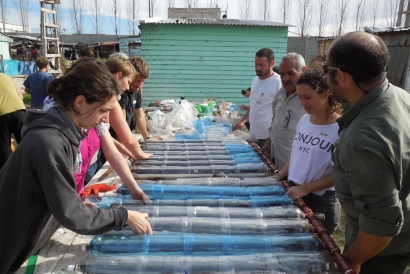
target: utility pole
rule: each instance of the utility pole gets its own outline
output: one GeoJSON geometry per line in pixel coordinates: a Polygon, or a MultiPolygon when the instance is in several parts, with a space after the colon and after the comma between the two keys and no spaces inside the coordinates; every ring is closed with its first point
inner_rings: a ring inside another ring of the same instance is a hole
{"type": "Polygon", "coordinates": [[[135,9],[136,7],[135,0],[132,0],[132,14],[133,12],[132,17],[132,32],[134,36],[135,34],[135,14],[136,10],[135,9]]]}
{"type": "Polygon", "coordinates": [[[149,10],[149,17],[150,19],[152,17],[152,13],[151,0],[148,0],[148,2],[149,6],[148,4],[149,10]]]}
{"type": "Polygon", "coordinates": [[[60,0],[40,0],[41,8],[41,21],[40,25],[41,31],[41,40],[40,55],[46,57],[50,59],[54,65],[54,69],[47,72],[51,73],[61,73],[60,65],[60,61],[61,57],[59,43],[59,33],[57,19],[57,13],[55,5],[60,4],[60,0]],[[55,49],[55,53],[48,53],[51,44],[54,44],[55,49]],[[51,19],[51,23],[46,20],[51,19]]]}

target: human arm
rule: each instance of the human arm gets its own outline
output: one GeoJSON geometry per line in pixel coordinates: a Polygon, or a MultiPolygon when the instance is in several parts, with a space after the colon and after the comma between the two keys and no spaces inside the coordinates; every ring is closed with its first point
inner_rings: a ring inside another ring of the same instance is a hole
{"type": "Polygon", "coordinates": [[[25,87],[24,91],[26,92],[24,93],[30,94],[30,89],[27,87],[25,87]]]}
{"type": "Polygon", "coordinates": [[[117,102],[114,107],[110,112],[110,122],[111,126],[117,134],[118,138],[133,155],[138,159],[146,159],[152,156],[152,154],[146,153],[142,150],[138,142],[131,132],[122,112],[120,105],[117,102]]]}
{"type": "Polygon", "coordinates": [[[130,191],[134,199],[142,200],[145,203],[149,198],[140,188],[133,177],[129,168],[125,160],[122,155],[117,149],[114,144],[113,139],[108,132],[100,136],[101,142],[101,148],[107,160],[119,176],[124,184],[130,191]]]}
{"type": "Polygon", "coordinates": [[[339,198],[348,217],[352,223],[349,228],[357,233],[346,235],[346,247],[347,258],[352,261],[352,266],[357,270],[366,259],[374,257],[387,248],[386,252],[392,252],[398,245],[398,241],[391,247],[387,245],[390,239],[400,233],[404,222],[403,207],[399,194],[400,183],[394,167],[385,153],[387,148],[377,147],[386,144],[375,138],[368,141],[371,146],[357,145],[354,136],[349,136],[348,141],[342,137],[345,143],[341,148],[336,142],[333,154],[335,187],[339,198]],[[347,144],[349,149],[343,149],[347,144]],[[370,241],[374,241],[374,246],[370,241]],[[353,246],[357,250],[352,250],[353,246]]]}
{"type": "Polygon", "coordinates": [[[302,185],[294,186],[290,187],[286,193],[288,195],[294,199],[301,198],[307,195],[312,192],[320,190],[326,189],[333,186],[333,178],[332,173],[328,175],[323,177],[319,179],[302,185]]]}
{"type": "Polygon", "coordinates": [[[136,160],[135,156],[121,143],[115,139],[111,137],[118,151],[122,154],[127,156],[133,160],[136,160]]]}
{"type": "Polygon", "coordinates": [[[267,138],[265,143],[263,147],[261,148],[263,152],[269,156],[270,156],[271,148],[271,139],[269,138],[267,138]]]}
{"type": "Polygon", "coordinates": [[[288,176],[289,164],[289,160],[285,165],[279,172],[274,175],[273,174],[273,178],[277,179],[278,181],[282,181],[284,178],[288,176]]]}
{"type": "Polygon", "coordinates": [[[390,242],[392,238],[390,237],[377,236],[366,233],[360,229],[359,230],[356,238],[353,243],[343,255],[347,260],[350,266],[358,273],[360,272],[361,264],[372,258],[378,254],[385,249],[390,242]]]}
{"type": "Polygon", "coordinates": [[[247,111],[240,121],[234,125],[233,130],[233,131],[242,129],[242,128],[249,119],[250,106],[247,111]]]}
{"type": "Polygon", "coordinates": [[[142,107],[134,110],[134,115],[136,122],[138,128],[141,134],[144,139],[147,139],[149,136],[147,129],[146,123],[145,114],[142,107]]]}
{"type": "Polygon", "coordinates": [[[16,92],[19,97],[19,98],[23,100],[24,98],[22,94],[20,93],[18,88],[16,84],[14,82],[14,84],[16,91],[16,92]]]}
{"type": "MultiPolygon", "coordinates": [[[[33,166],[33,171],[36,175],[36,182],[38,186],[32,194],[36,199],[45,201],[46,205],[60,224],[77,233],[88,235],[93,235],[107,232],[113,230],[122,230],[128,219],[127,212],[124,208],[118,208],[105,210],[95,207],[91,207],[84,204],[75,190],[75,180],[73,174],[73,167],[75,163],[77,147],[75,147],[63,140],[60,135],[54,135],[50,131],[45,134],[48,137],[41,140],[35,136],[31,135],[34,144],[29,148],[31,153],[26,156],[26,160],[33,166]],[[41,161],[39,161],[39,155],[41,155],[41,161]]],[[[147,227],[145,233],[149,232],[147,227]]]]}

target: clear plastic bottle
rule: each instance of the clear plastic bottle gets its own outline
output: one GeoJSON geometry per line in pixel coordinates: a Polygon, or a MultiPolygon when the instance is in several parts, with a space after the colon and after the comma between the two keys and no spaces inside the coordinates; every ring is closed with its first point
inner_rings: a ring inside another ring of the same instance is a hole
{"type": "MultiPolygon", "coordinates": [[[[184,199],[199,199],[202,197],[206,197],[218,199],[221,198],[227,198],[239,196],[251,197],[256,196],[279,195],[284,195],[286,191],[284,187],[280,185],[264,186],[243,187],[231,186],[209,186],[187,185],[169,185],[147,184],[141,184],[140,187],[144,192],[147,195],[152,199],[162,199],[167,196],[180,196],[184,199]]],[[[130,192],[126,186],[124,184],[116,190],[121,195],[130,195],[130,192]]]]}
{"type": "Polygon", "coordinates": [[[194,186],[192,185],[213,186],[241,186],[246,187],[255,186],[259,186],[282,185],[279,181],[271,177],[249,178],[243,178],[221,177],[210,177],[206,178],[178,178],[175,180],[159,180],[155,181],[151,180],[139,180],[137,184],[148,184],[171,185],[189,185],[194,186]]]}
{"type": "MultiPolygon", "coordinates": [[[[284,196],[260,196],[249,198],[242,197],[244,200],[238,199],[199,199],[195,200],[191,199],[185,200],[177,200],[173,199],[165,200],[150,200],[146,201],[146,205],[165,206],[197,206],[220,207],[264,207],[273,206],[294,205],[293,199],[286,195],[284,196]]],[[[103,196],[105,197],[89,197],[85,200],[96,204],[103,209],[109,209],[115,206],[123,206],[125,207],[130,206],[143,205],[142,201],[125,198],[113,197],[103,196]]]]}
{"type": "Polygon", "coordinates": [[[127,210],[132,210],[147,214],[151,217],[194,217],[217,218],[228,218],[261,219],[304,219],[305,215],[297,206],[280,206],[260,208],[239,208],[219,207],[197,206],[150,206],[144,205],[142,206],[125,206],[127,210]]]}
{"type": "Polygon", "coordinates": [[[148,166],[150,165],[142,166],[133,166],[131,169],[132,172],[140,174],[213,174],[222,172],[235,173],[267,173],[271,170],[263,163],[241,163],[233,166],[221,165],[199,166],[148,166]]]}
{"type": "Polygon", "coordinates": [[[186,256],[157,256],[135,255],[128,255],[118,256],[101,254],[97,256],[84,258],[78,265],[73,265],[68,267],[68,271],[75,271],[86,274],[144,274],[177,273],[208,273],[217,274],[240,273],[289,274],[297,273],[300,274],[326,274],[330,269],[335,268],[335,264],[320,253],[288,254],[277,253],[275,254],[263,254],[220,256],[208,256],[204,257],[186,256]]]}
{"type": "Polygon", "coordinates": [[[153,231],[156,232],[194,233],[224,235],[289,235],[297,233],[313,233],[313,228],[306,219],[286,219],[282,220],[276,219],[268,219],[264,220],[260,219],[245,219],[213,218],[191,217],[151,217],[147,219],[150,224],[153,231]]]}
{"type": "Polygon", "coordinates": [[[86,249],[93,253],[106,253],[113,254],[118,253],[122,254],[131,253],[135,254],[180,255],[210,256],[233,255],[241,255],[259,253],[292,252],[307,252],[320,251],[323,249],[323,245],[317,237],[311,234],[302,234],[291,236],[258,236],[216,235],[186,234],[160,234],[144,235],[122,234],[105,234],[95,236],[86,249]]]}

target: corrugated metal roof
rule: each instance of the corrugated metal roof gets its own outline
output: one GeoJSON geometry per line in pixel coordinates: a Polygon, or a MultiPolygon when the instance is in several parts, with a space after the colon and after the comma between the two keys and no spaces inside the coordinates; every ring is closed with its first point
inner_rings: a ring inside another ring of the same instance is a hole
{"type": "Polygon", "coordinates": [[[174,18],[153,20],[152,19],[140,20],[140,24],[185,24],[208,25],[229,25],[252,26],[256,26],[279,27],[290,27],[291,25],[271,21],[255,20],[250,20],[228,19],[221,19],[199,18],[186,18],[172,19],[174,18]]]}
{"type": "Polygon", "coordinates": [[[410,27],[403,27],[399,28],[393,27],[389,27],[385,29],[374,28],[365,26],[364,29],[366,32],[375,34],[384,33],[393,32],[397,32],[410,31],[410,27]]]}

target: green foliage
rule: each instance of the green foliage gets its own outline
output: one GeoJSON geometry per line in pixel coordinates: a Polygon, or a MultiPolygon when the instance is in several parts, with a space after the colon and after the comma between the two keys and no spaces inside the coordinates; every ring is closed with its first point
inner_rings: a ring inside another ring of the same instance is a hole
{"type": "Polygon", "coordinates": [[[23,100],[24,104],[29,105],[30,105],[31,101],[31,95],[29,94],[24,94],[23,96],[23,100]]]}

